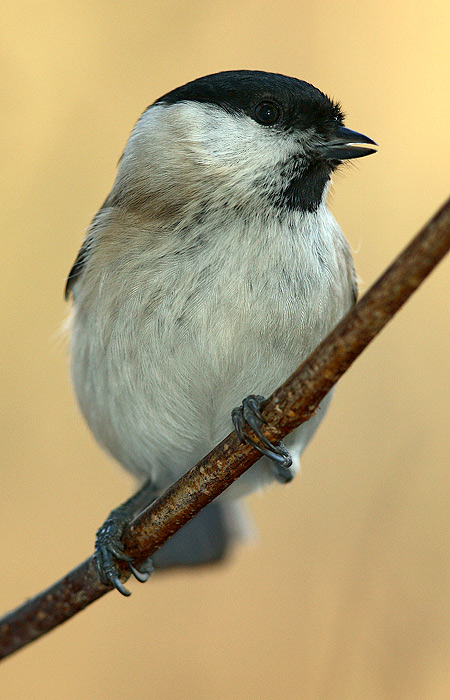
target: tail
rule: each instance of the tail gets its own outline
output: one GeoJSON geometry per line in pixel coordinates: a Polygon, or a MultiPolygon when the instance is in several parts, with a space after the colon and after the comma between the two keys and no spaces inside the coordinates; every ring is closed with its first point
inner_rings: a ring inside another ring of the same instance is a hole
{"type": "Polygon", "coordinates": [[[234,501],[229,502],[215,501],[206,507],[176,533],[156,552],[152,556],[152,561],[156,571],[179,566],[192,566],[217,562],[223,560],[237,541],[250,538],[252,529],[250,519],[242,505],[234,501]]]}

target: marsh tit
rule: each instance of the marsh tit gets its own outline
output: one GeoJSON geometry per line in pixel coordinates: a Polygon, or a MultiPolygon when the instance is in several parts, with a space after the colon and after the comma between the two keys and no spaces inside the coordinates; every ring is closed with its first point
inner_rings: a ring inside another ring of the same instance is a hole
{"type": "Polygon", "coordinates": [[[99,444],[139,480],[142,488],[124,505],[112,512],[97,534],[95,560],[103,582],[129,594],[119,579],[117,559],[125,560],[139,581],[148,578],[149,566],[139,572],[123,551],[119,540],[127,522],[198,461],[234,428],[243,441],[249,424],[258,438],[262,458],[223,494],[182,529],[152,557],[155,568],[219,560],[243,524],[236,499],[272,481],[289,482],[299,468],[299,457],[324,415],[330,396],[325,397],[317,414],[287,437],[286,444],[272,445],[262,435],[259,409],[262,400],[290,375],[354,304],[357,292],[350,248],[326,203],[332,173],[343,161],[374,153],[375,141],[344,126],[342,108],[309,83],[279,74],[245,70],[218,73],[197,79],[162,96],[143,113],[133,130],[121,158],[113,188],[93,220],[67,281],[66,296],[72,295],[71,334],[71,368],[74,387],[82,413],[99,444]]]}

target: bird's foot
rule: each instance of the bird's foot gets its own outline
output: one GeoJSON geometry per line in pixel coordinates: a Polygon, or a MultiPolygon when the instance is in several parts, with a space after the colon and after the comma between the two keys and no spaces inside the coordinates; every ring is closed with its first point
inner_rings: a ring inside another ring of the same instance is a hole
{"type": "Polygon", "coordinates": [[[265,399],[262,395],[249,395],[243,401],[241,406],[233,409],[231,416],[235,431],[242,442],[246,442],[252,445],[262,454],[271,460],[274,474],[278,481],[285,483],[291,481],[294,475],[291,469],[292,459],[290,454],[282,442],[276,445],[272,444],[263,433],[261,428],[265,421],[262,416],[260,409],[265,399]],[[245,428],[246,424],[250,427],[262,444],[260,444],[255,441],[245,433],[245,428]]]}
{"type": "Polygon", "coordinates": [[[102,583],[106,585],[111,585],[124,595],[128,597],[132,593],[126,588],[120,579],[120,569],[117,563],[118,560],[126,563],[131,572],[139,582],[146,582],[153,571],[153,565],[150,558],[140,565],[140,571],[133,564],[133,558],[125,553],[121,540],[124,530],[135,515],[135,508],[130,508],[129,501],[112,511],[105,522],[97,531],[94,557],[94,561],[102,583]]]}

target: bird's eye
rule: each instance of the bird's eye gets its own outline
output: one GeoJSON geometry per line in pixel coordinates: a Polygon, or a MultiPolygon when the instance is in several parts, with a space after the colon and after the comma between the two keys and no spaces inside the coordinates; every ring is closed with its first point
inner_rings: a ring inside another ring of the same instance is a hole
{"type": "Polygon", "coordinates": [[[254,110],[254,117],[257,122],[263,125],[271,125],[277,122],[280,116],[280,109],[275,103],[267,101],[263,101],[256,106],[254,110]]]}

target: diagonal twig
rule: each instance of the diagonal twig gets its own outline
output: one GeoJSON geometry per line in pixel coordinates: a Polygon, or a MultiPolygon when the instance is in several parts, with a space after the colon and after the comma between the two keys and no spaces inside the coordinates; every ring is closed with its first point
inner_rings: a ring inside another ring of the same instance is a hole
{"type": "MultiPolygon", "coordinates": [[[[357,357],[393,316],[450,249],[450,198],[349,313],[282,386],[277,389],[267,401],[262,412],[267,424],[263,432],[275,443],[313,415],[322,399],[357,357]]],[[[240,442],[235,433],[231,434],[133,521],[127,529],[123,539],[125,551],[139,562],[147,558],[190,519],[248,469],[261,455],[251,446],[240,442]]],[[[100,582],[91,556],[59,581],[0,620],[0,659],[10,654],[46,633],[69,618],[112,589],[100,582]]],[[[123,569],[122,580],[127,580],[129,572],[123,569]]]]}

